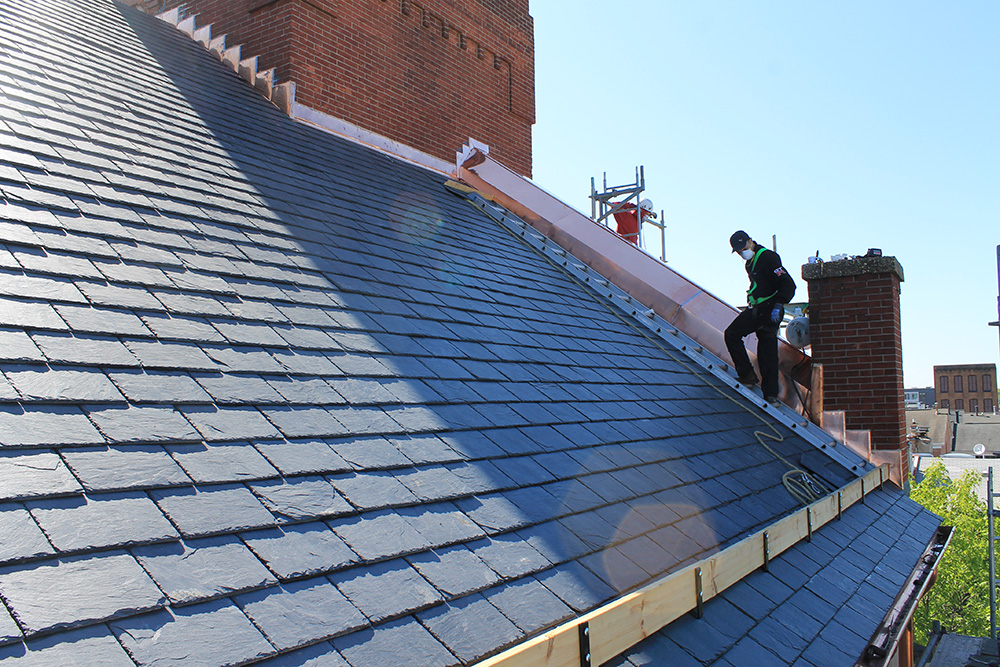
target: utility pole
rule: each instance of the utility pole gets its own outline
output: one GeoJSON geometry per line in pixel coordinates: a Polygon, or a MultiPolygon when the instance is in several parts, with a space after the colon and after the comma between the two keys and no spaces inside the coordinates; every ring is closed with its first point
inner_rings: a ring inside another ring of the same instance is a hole
{"type": "Polygon", "coordinates": [[[994,326],[998,327],[998,333],[1000,333],[1000,244],[997,247],[997,261],[998,283],[998,294],[997,301],[998,317],[998,321],[993,322],[989,323],[990,326],[994,326]]]}

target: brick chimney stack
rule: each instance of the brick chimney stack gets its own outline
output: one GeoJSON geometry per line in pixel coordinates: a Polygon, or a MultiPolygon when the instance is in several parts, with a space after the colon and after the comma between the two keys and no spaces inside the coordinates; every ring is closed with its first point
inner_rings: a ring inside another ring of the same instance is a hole
{"type": "Polygon", "coordinates": [[[276,82],[295,81],[298,103],[451,163],[469,136],[490,145],[490,155],[524,176],[531,176],[531,127],[535,121],[533,23],[526,0],[342,0],[167,0],[164,9],[183,6],[189,15],[198,14],[198,26],[213,24],[213,34],[226,34],[228,46],[243,45],[243,58],[259,56],[258,70],[276,69],[276,82]]]}
{"type": "Polygon", "coordinates": [[[900,308],[900,284],[903,280],[903,269],[894,257],[864,257],[855,259],[803,265],[802,276],[808,282],[810,333],[813,361],[823,364],[824,410],[845,411],[847,429],[870,431],[873,457],[898,468],[900,477],[905,483],[908,467],[906,459],[906,430],[903,389],[900,308]]]}

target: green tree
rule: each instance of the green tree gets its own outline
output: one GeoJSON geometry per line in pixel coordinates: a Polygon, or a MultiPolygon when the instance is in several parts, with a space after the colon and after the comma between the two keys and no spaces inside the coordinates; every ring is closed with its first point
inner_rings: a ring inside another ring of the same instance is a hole
{"type": "Polygon", "coordinates": [[[980,475],[970,470],[965,471],[957,480],[950,479],[943,464],[937,463],[926,470],[923,480],[911,487],[911,497],[929,510],[942,517],[943,523],[955,528],[949,547],[941,560],[936,581],[913,615],[917,642],[926,644],[933,619],[952,632],[969,636],[984,637],[989,635],[989,577],[987,543],[986,504],[977,498],[975,491],[980,475]]]}

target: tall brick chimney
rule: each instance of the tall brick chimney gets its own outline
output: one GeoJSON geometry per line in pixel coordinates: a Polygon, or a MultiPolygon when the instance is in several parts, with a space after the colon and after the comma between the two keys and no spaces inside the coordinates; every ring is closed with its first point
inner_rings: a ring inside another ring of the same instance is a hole
{"type": "Polygon", "coordinates": [[[895,257],[865,257],[855,259],[803,265],[802,276],[808,282],[810,334],[813,361],[823,364],[824,410],[845,411],[847,429],[870,431],[873,455],[897,468],[904,485],[909,467],[906,458],[906,430],[902,376],[901,328],[899,299],[903,270],[895,257]]]}
{"type": "Polygon", "coordinates": [[[259,56],[259,70],[276,69],[276,82],[295,81],[297,102],[451,163],[469,136],[490,145],[491,156],[524,176],[531,175],[531,127],[535,121],[533,23],[526,0],[228,0],[167,0],[164,8],[185,7],[189,14],[198,14],[198,25],[213,24],[213,34],[226,34],[228,45],[243,44],[243,57],[259,56]]]}

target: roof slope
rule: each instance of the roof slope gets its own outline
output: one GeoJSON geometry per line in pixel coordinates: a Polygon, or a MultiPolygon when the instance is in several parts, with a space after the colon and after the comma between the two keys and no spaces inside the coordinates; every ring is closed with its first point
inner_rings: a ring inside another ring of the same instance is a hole
{"type": "Polygon", "coordinates": [[[781,482],[790,465],[806,466],[833,488],[854,476],[790,430],[767,417],[442,185],[444,177],[290,121],[195,43],[157,20],[107,0],[6,0],[0,11],[0,433],[0,662],[31,665],[305,664],[315,656],[323,665],[466,664],[711,552],[797,507],[781,482]],[[755,431],[783,439],[764,448],[755,431]]]}

